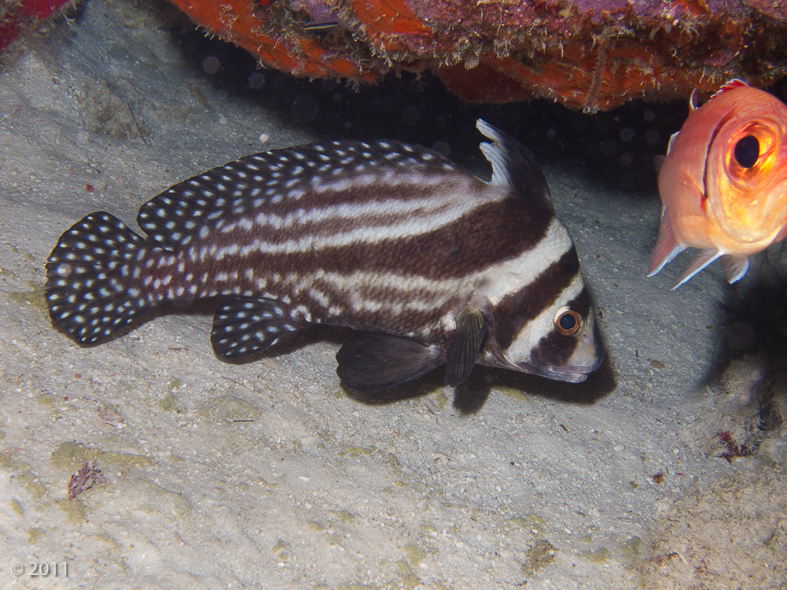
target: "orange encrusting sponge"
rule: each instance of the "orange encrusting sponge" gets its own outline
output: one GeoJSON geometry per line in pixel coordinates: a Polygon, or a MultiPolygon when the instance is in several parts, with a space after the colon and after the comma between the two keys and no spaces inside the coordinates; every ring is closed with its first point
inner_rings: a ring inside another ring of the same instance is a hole
{"type": "Polygon", "coordinates": [[[258,57],[263,64],[298,76],[349,78],[371,83],[389,71],[433,72],[454,92],[469,102],[511,102],[537,96],[550,97],[571,107],[589,110],[608,109],[633,98],[687,97],[696,88],[709,94],[730,78],[741,77],[755,84],[767,84],[787,74],[787,65],[780,56],[787,54],[787,9],[764,0],[506,0],[221,0],[171,0],[203,28],[225,40],[236,43],[258,57]]]}

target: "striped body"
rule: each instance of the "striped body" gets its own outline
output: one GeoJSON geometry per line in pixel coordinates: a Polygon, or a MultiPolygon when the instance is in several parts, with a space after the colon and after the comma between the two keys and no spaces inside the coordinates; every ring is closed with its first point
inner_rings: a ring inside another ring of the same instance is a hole
{"type": "Polygon", "coordinates": [[[52,320],[81,343],[99,343],[144,312],[165,301],[217,298],[219,305],[211,337],[217,355],[233,359],[275,346],[312,323],[350,327],[376,336],[359,337],[339,353],[340,374],[348,385],[371,390],[410,379],[456,358],[462,369],[448,381],[466,377],[475,361],[575,381],[597,366],[603,357],[571,237],[552,213],[545,180],[531,154],[512,139],[480,121],[481,130],[496,143],[481,145],[495,172],[489,184],[462,171],[445,158],[425,148],[389,141],[316,144],[248,156],[177,184],[144,205],[137,220],[150,239],[140,237],[111,215],[101,212],[87,216],[63,235],[48,260],[47,294],[52,320]],[[555,360],[555,312],[572,305],[582,334],[557,335],[559,359],[555,360]],[[412,365],[409,370],[396,369],[380,383],[360,375],[376,363],[412,365]],[[458,333],[464,342],[465,317],[475,349],[468,354],[457,342],[458,333]]]}

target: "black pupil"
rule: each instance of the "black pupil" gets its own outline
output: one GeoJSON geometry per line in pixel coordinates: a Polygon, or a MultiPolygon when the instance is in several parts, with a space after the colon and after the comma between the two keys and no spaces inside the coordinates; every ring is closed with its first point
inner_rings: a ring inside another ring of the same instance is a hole
{"type": "Polygon", "coordinates": [[[747,135],[739,140],[736,144],[734,150],[735,161],[743,168],[750,168],[755,165],[759,156],[759,142],[755,136],[751,135],[747,135]]]}
{"type": "Polygon", "coordinates": [[[568,331],[572,330],[576,325],[576,319],[573,314],[569,313],[565,313],[560,317],[558,321],[560,326],[563,330],[568,331]]]}

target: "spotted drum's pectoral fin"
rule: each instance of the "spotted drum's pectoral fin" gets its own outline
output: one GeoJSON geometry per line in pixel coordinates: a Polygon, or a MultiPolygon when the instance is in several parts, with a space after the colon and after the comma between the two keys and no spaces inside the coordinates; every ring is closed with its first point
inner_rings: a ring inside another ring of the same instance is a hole
{"type": "Polygon", "coordinates": [[[456,386],[464,382],[469,376],[475,364],[486,335],[488,324],[485,316],[480,310],[468,307],[458,313],[456,333],[448,351],[445,384],[452,386],[456,386]]]}
{"type": "Polygon", "coordinates": [[[744,276],[748,270],[749,266],[749,262],[748,257],[744,256],[725,255],[721,258],[723,267],[728,281],[731,284],[736,282],[744,276]]]}
{"type": "Polygon", "coordinates": [[[379,391],[420,377],[444,363],[445,357],[436,346],[426,346],[411,340],[387,335],[362,333],[354,336],[343,345],[336,357],[338,364],[337,373],[345,386],[362,391],[379,391]]]}
{"type": "Polygon", "coordinates": [[[211,334],[211,341],[216,355],[223,358],[237,359],[280,344],[289,339],[299,329],[306,325],[306,321],[293,319],[287,308],[279,302],[271,299],[244,297],[234,297],[223,302],[216,313],[211,334]]]}
{"type": "Polygon", "coordinates": [[[662,268],[676,257],[684,248],[677,243],[671,225],[668,213],[665,206],[662,211],[662,216],[658,239],[650,260],[648,278],[656,275],[662,268]]]}
{"type": "Polygon", "coordinates": [[[711,249],[707,249],[701,251],[694,259],[690,265],[688,266],[672,289],[675,290],[690,279],[723,254],[717,250],[711,249]]]}

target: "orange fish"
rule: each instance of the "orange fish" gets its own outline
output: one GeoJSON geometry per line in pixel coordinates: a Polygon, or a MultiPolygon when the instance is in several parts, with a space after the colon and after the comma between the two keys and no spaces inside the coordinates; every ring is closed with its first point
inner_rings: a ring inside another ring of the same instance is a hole
{"type": "Polygon", "coordinates": [[[721,258],[728,281],[732,284],[744,276],[749,266],[748,257],[787,237],[787,106],[772,95],[749,86],[739,79],[725,84],[705,105],[697,108],[692,94],[690,114],[682,129],[671,137],[666,157],[660,157],[658,185],[663,205],[659,238],[650,260],[649,277],[654,275],[688,246],[701,250],[672,289],[677,288],[716,259],[721,258]]]}

